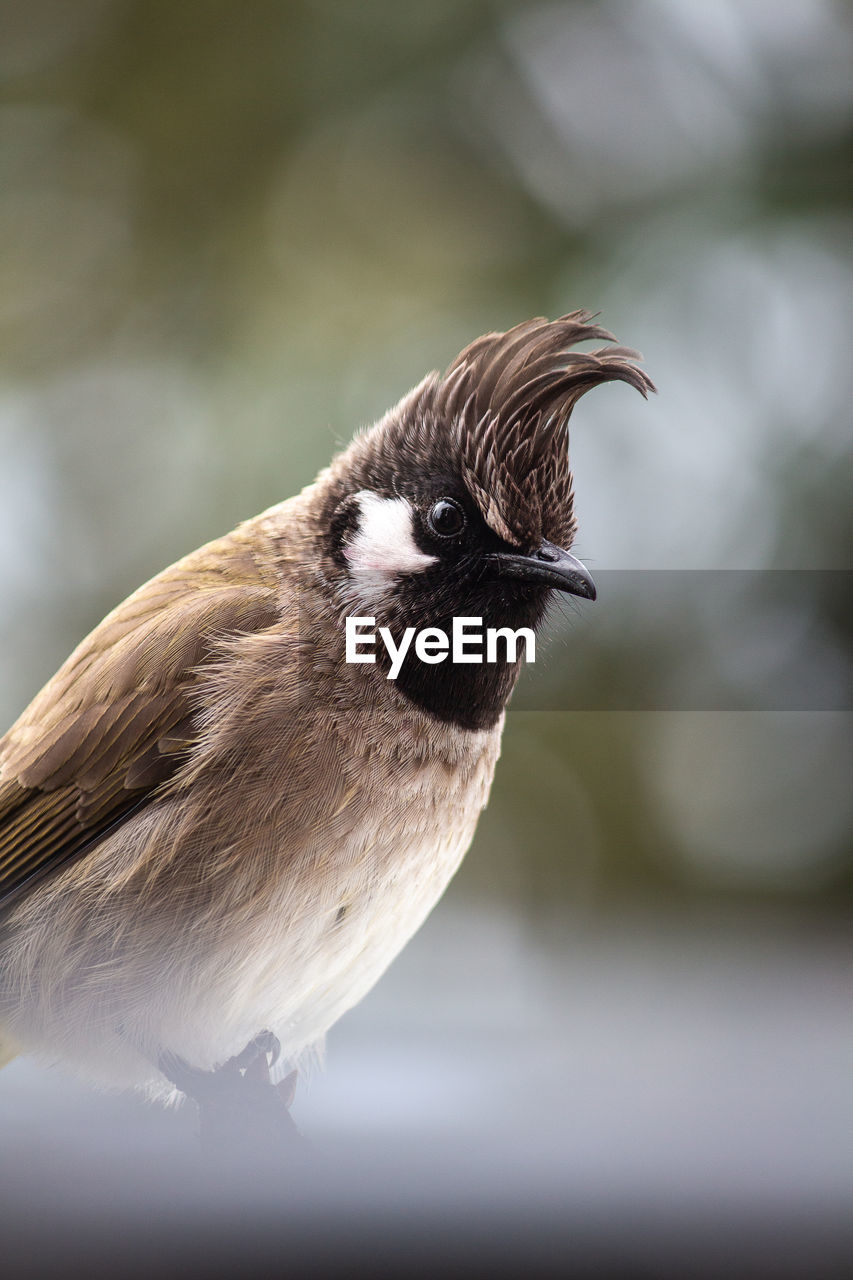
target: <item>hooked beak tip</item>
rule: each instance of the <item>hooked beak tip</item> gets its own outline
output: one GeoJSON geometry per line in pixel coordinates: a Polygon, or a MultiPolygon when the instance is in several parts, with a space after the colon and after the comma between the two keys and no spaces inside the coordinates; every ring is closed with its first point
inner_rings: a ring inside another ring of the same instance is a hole
{"type": "Polygon", "coordinates": [[[492,559],[499,578],[509,578],[549,587],[593,601],[597,595],[595,584],[586,566],[569,552],[545,540],[537,551],[528,556],[509,553],[497,553],[492,559]]]}

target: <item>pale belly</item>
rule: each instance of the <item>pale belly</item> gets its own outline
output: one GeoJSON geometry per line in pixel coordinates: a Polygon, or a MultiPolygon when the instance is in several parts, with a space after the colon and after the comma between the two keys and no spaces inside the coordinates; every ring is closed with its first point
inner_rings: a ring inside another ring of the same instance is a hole
{"type": "MultiPolygon", "coordinates": [[[[424,779],[412,792],[402,787],[394,805],[385,805],[381,824],[369,806],[358,805],[358,816],[338,840],[306,852],[276,890],[263,901],[252,901],[249,887],[230,904],[214,904],[202,914],[186,911],[182,928],[154,930],[146,921],[145,906],[135,912],[117,893],[98,919],[84,918],[75,895],[66,894],[67,913],[46,893],[42,911],[33,914],[28,941],[15,952],[35,958],[26,971],[20,965],[14,985],[27,992],[6,1024],[21,1046],[63,1060],[86,1076],[108,1087],[136,1087],[160,1097],[173,1092],[156,1067],[163,1047],[198,1067],[210,1068],[238,1052],[261,1029],[273,1030],[282,1043],[282,1065],[294,1062],[319,1045],[330,1026],[367,993],[425,919],[445,889],[469,844],[490,786],[495,757],[487,758],[441,806],[424,804],[424,779]],[[76,971],[66,935],[73,929],[86,934],[76,971]]],[[[110,849],[95,854],[109,862],[110,849]]]]}
{"type": "Polygon", "coordinates": [[[443,893],[471,842],[474,822],[466,828],[437,839],[435,832],[407,849],[399,871],[381,876],[361,891],[349,894],[346,906],[336,909],[334,917],[306,930],[293,926],[267,954],[261,946],[250,992],[248,983],[238,996],[242,1025],[237,1040],[251,1027],[269,1026],[281,1040],[284,1057],[292,1060],[321,1043],[326,1031],[370,990],[427,917],[443,893]]]}

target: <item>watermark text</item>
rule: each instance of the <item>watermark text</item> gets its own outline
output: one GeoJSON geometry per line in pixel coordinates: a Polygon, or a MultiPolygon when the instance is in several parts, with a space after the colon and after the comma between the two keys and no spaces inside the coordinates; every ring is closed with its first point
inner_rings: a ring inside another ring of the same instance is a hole
{"type": "MultiPolygon", "coordinates": [[[[448,659],[455,664],[475,664],[504,662],[515,663],[519,657],[519,647],[523,641],[523,656],[527,662],[535,662],[535,632],[530,628],[483,628],[482,617],[453,617],[451,634],[437,627],[427,627],[418,631],[415,627],[406,627],[398,645],[388,627],[378,627],[378,634],[391,661],[387,679],[396,680],[412,645],[415,658],[426,664],[438,664],[448,659]]],[[[345,659],[347,663],[376,663],[376,617],[350,616],[345,619],[345,659]]]]}

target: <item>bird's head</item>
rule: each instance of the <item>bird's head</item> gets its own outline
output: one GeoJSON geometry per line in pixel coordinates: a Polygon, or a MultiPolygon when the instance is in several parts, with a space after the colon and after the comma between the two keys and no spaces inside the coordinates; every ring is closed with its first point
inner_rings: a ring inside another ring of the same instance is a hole
{"type": "MultiPolygon", "coordinates": [[[[583,354],[572,349],[581,341],[616,342],[581,310],[553,322],[535,318],[504,333],[485,334],[461,352],[443,376],[431,374],[335,460],[322,479],[324,560],[343,614],[373,617],[399,641],[406,628],[438,628],[450,635],[453,617],[481,617],[483,627],[537,627],[554,590],[595,599],[591,574],[569,551],[576,531],[567,444],[568,422],[576,400],[594,385],[613,380],[627,381],[645,396],[654,385],[636,363],[637,353],[611,344],[583,354]]],[[[517,677],[520,661],[487,664],[423,663],[411,648],[397,677],[397,688],[429,713],[467,728],[487,728],[498,720],[517,677]]]]}

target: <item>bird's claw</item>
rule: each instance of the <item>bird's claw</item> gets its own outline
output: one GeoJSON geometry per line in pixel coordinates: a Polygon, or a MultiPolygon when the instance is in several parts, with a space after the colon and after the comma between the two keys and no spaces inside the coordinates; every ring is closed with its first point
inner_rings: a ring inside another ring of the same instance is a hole
{"type": "Polygon", "coordinates": [[[292,1071],[275,1086],[270,1079],[270,1068],[280,1056],[280,1042],[270,1031],[264,1030],[252,1039],[241,1052],[209,1071],[192,1066],[179,1056],[166,1051],[159,1056],[159,1068],[168,1080],[198,1105],[202,1143],[209,1150],[231,1151],[235,1143],[254,1152],[259,1148],[274,1152],[276,1142],[298,1139],[298,1132],[288,1112],[295,1093],[297,1071],[292,1071]]]}
{"type": "Polygon", "coordinates": [[[158,1060],[159,1071],[181,1092],[199,1103],[204,1096],[210,1096],[212,1083],[216,1075],[216,1069],[209,1071],[191,1066],[185,1059],[169,1051],[163,1051],[158,1060]]]}
{"type": "Polygon", "coordinates": [[[270,1080],[269,1072],[280,1056],[281,1049],[280,1040],[270,1031],[265,1029],[260,1032],[236,1055],[208,1070],[191,1066],[186,1060],[170,1051],[162,1051],[157,1063],[163,1075],[182,1092],[195,1100],[200,1100],[200,1095],[210,1096],[212,1083],[259,1066],[260,1069],[250,1071],[253,1078],[270,1080]]]}
{"type": "Polygon", "coordinates": [[[235,1067],[242,1070],[248,1068],[261,1058],[267,1059],[267,1066],[268,1070],[272,1068],[280,1057],[281,1049],[280,1041],[270,1030],[264,1029],[255,1036],[244,1048],[241,1052],[225,1062],[224,1067],[235,1067]]]}

